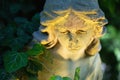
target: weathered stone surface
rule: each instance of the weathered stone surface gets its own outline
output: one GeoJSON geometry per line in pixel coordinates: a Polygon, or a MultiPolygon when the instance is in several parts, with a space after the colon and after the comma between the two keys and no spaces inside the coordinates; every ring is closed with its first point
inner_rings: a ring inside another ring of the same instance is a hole
{"type": "Polygon", "coordinates": [[[44,60],[40,58],[40,59],[46,67],[41,71],[38,73],[38,79],[41,80],[48,80],[50,76],[54,75],[52,74],[58,75],[71,77],[73,79],[75,68],[80,67],[81,69],[80,75],[81,79],[82,80],[102,80],[102,74],[103,74],[101,70],[101,62],[100,57],[98,53],[99,52],[101,48],[99,38],[102,36],[103,32],[103,27],[107,22],[102,11],[101,10],[98,5],[97,0],[46,0],[46,5],[45,3],[44,9],[41,13],[41,25],[39,29],[39,31],[33,33],[34,39],[44,45],[50,51],[52,56],[53,56],[53,64],[49,63],[49,62],[44,60]]]}

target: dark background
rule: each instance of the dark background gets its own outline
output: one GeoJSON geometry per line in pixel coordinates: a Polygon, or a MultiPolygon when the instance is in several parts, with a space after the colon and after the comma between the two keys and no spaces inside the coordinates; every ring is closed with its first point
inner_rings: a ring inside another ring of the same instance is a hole
{"type": "MultiPolygon", "coordinates": [[[[7,51],[11,51],[24,52],[25,50],[26,45],[32,40],[32,34],[36,29],[37,31],[40,24],[39,19],[40,18],[39,15],[40,11],[42,11],[45,0],[6,0],[0,0],[0,77],[4,75],[1,73],[5,73],[3,74],[8,76],[6,77],[11,77],[11,74],[7,73],[4,69],[3,57],[2,57],[7,51]]],[[[99,3],[102,10],[104,11],[105,15],[109,22],[106,26],[107,28],[107,33],[101,39],[102,46],[102,50],[100,52],[101,57],[104,64],[105,71],[104,78],[103,80],[120,80],[120,0],[99,0],[99,3]]],[[[5,78],[2,80],[9,80],[9,78],[5,78]]]]}

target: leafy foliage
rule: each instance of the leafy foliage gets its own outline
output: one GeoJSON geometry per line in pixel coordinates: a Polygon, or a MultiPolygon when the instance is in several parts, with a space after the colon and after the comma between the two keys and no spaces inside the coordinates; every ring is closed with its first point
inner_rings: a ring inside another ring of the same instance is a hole
{"type": "Polygon", "coordinates": [[[120,9],[119,11],[120,0],[108,0],[110,1],[104,0],[99,0],[100,6],[104,12],[109,23],[107,24],[109,25],[106,25],[108,29],[108,31],[106,35],[101,39],[102,45],[101,56],[103,61],[106,65],[106,68],[103,80],[119,80],[120,78],[120,71],[119,67],[120,61],[119,62],[120,56],[119,58],[120,54],[119,56],[120,52],[120,38],[119,34],[120,36],[119,30],[120,32],[120,27],[119,23],[120,19],[120,9]]]}
{"type": "Polygon", "coordinates": [[[109,0],[109,2],[106,0],[99,0],[100,5],[104,12],[105,12],[106,16],[109,21],[109,24],[115,25],[117,29],[117,26],[119,26],[120,16],[119,18],[120,14],[119,7],[120,3],[120,0],[109,0]]]}
{"type": "MultiPolygon", "coordinates": [[[[29,60],[30,57],[37,55],[42,52],[39,51],[35,51],[44,47],[41,46],[40,48],[36,43],[36,46],[31,50],[27,50],[27,49],[26,45],[31,42],[32,37],[32,33],[36,30],[38,30],[39,24],[39,17],[40,19],[39,13],[42,9],[42,6],[41,9],[39,9],[37,8],[40,8],[40,4],[43,5],[44,1],[35,0],[37,1],[29,0],[30,1],[19,0],[8,0],[10,1],[5,0],[1,0],[0,3],[1,7],[0,8],[0,79],[3,80],[10,80],[10,79],[14,80],[21,75],[15,76],[20,72],[21,72],[24,67],[24,75],[28,69],[30,73],[30,68],[33,72],[33,65],[36,69],[34,70],[37,71],[38,69],[42,69],[40,67],[38,68],[38,65],[35,61],[34,63],[34,65],[32,60],[29,60]]],[[[32,78],[31,78],[32,80],[34,79],[32,78]]],[[[41,66],[40,64],[39,65],[40,66],[41,66]]]]}
{"type": "Polygon", "coordinates": [[[106,75],[105,79],[104,80],[108,79],[109,77],[106,76],[111,74],[112,74],[111,79],[113,79],[113,78],[117,80],[117,78],[118,72],[116,71],[120,71],[119,64],[120,66],[120,35],[119,37],[120,33],[120,32],[118,32],[116,28],[112,25],[108,25],[108,29],[107,34],[103,36],[101,40],[103,41],[101,41],[103,45],[104,44],[101,52],[106,54],[101,54],[102,60],[106,63],[107,67],[111,66],[112,68],[109,70],[113,70],[111,72],[115,71],[113,72],[115,73],[108,73],[108,71],[106,71],[105,77],[106,75]],[[116,79],[115,77],[116,75],[116,79]]]}
{"type": "Polygon", "coordinates": [[[29,61],[29,62],[27,66],[27,72],[29,72],[29,73],[37,75],[37,72],[40,70],[42,70],[42,64],[41,64],[37,61],[29,61]]]}
{"type": "Polygon", "coordinates": [[[12,73],[10,72],[14,72],[22,67],[25,67],[26,66],[28,61],[28,57],[27,54],[20,52],[22,53],[19,53],[14,51],[11,51],[7,52],[4,56],[4,64],[6,71],[12,73]]]}
{"type": "Polygon", "coordinates": [[[39,54],[43,54],[45,51],[46,50],[45,47],[40,44],[35,44],[32,49],[31,49],[26,52],[29,56],[35,56],[39,54]]]}
{"type": "Polygon", "coordinates": [[[77,67],[75,71],[75,73],[74,80],[80,80],[80,67],[77,67]]]}
{"type": "MultiPolygon", "coordinates": [[[[56,76],[52,76],[49,80],[73,80],[71,78],[67,77],[62,77],[58,75],[54,75],[56,76]]],[[[74,80],[80,80],[80,67],[77,67],[75,70],[74,80]]]]}
{"type": "Polygon", "coordinates": [[[63,80],[61,76],[53,76],[48,80],[63,80]]]}
{"type": "Polygon", "coordinates": [[[34,56],[40,55],[44,53],[42,52],[45,52],[45,48],[41,45],[39,44],[35,44],[32,49],[29,50],[25,52],[10,51],[9,51],[5,53],[3,57],[5,70],[4,72],[0,71],[2,72],[1,75],[4,75],[2,74],[3,72],[5,77],[7,74],[10,74],[14,72],[15,74],[19,69],[21,72],[20,68],[21,70],[24,66],[25,68],[25,70],[30,74],[37,75],[38,71],[41,70],[42,70],[42,65],[40,61],[36,58],[34,56]]]}
{"type": "Polygon", "coordinates": [[[11,78],[13,76],[5,71],[6,70],[0,69],[0,70],[0,79],[3,80],[7,80],[11,78]]]}

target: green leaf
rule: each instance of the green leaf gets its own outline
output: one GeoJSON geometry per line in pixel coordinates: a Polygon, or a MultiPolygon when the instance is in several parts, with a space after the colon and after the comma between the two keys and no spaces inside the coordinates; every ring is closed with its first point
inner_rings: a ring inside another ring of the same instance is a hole
{"type": "Polygon", "coordinates": [[[32,49],[27,51],[27,54],[30,56],[35,56],[39,54],[43,54],[45,50],[45,47],[43,45],[39,44],[35,44],[32,49]]]}
{"type": "Polygon", "coordinates": [[[48,80],[63,80],[61,76],[55,75],[57,76],[53,76],[48,80]]]}
{"type": "Polygon", "coordinates": [[[20,27],[21,28],[17,28],[16,32],[17,36],[26,36],[26,34],[24,30],[20,27]]]}
{"type": "Polygon", "coordinates": [[[11,79],[12,75],[8,73],[3,69],[0,69],[0,80],[7,80],[11,79]]]}
{"type": "Polygon", "coordinates": [[[0,72],[0,80],[17,80],[17,79],[14,74],[6,72],[3,67],[2,69],[1,67],[0,72]]]}
{"type": "Polygon", "coordinates": [[[80,67],[78,67],[75,69],[75,73],[74,80],[80,80],[80,67]]]}
{"type": "Polygon", "coordinates": [[[42,64],[39,63],[34,60],[35,61],[30,60],[27,67],[27,71],[32,74],[37,74],[39,70],[42,70],[42,64]]]}
{"type": "Polygon", "coordinates": [[[4,64],[6,71],[12,73],[10,72],[14,72],[23,67],[27,65],[28,59],[28,58],[27,54],[20,52],[22,53],[19,53],[15,51],[9,51],[4,55],[3,59],[4,57],[3,61],[4,59],[4,64]]]}
{"type": "Polygon", "coordinates": [[[13,38],[15,39],[11,40],[9,47],[13,50],[17,50],[21,49],[24,45],[25,44],[21,43],[21,38],[13,38]]]}
{"type": "Polygon", "coordinates": [[[15,29],[12,25],[11,27],[12,24],[9,24],[5,29],[4,27],[3,32],[5,37],[9,37],[10,35],[10,37],[14,35],[15,29]],[[8,34],[9,34],[9,35],[8,36],[8,34]]]}
{"type": "Polygon", "coordinates": [[[63,77],[63,80],[73,80],[68,77],[63,77]]]}

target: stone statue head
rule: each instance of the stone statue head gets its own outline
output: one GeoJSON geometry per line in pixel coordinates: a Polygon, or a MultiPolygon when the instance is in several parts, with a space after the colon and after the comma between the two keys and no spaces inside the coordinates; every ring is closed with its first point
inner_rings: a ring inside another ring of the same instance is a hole
{"type": "Polygon", "coordinates": [[[86,54],[90,55],[94,55],[96,53],[100,50],[100,45],[99,38],[103,35],[104,31],[104,26],[107,22],[107,21],[104,16],[103,12],[101,10],[98,5],[97,0],[90,0],[92,1],[84,0],[62,0],[59,4],[59,0],[52,0],[47,0],[43,11],[42,11],[40,15],[41,15],[41,27],[44,27],[41,29],[40,27],[40,31],[44,34],[48,33],[48,37],[45,39],[41,40],[41,44],[45,45],[47,48],[51,48],[55,46],[58,43],[63,47],[69,50],[78,50],[84,48],[86,53],[86,54]],[[53,2],[51,3],[50,1],[51,1],[53,2]],[[89,1],[89,5],[88,3],[89,1]]]}

